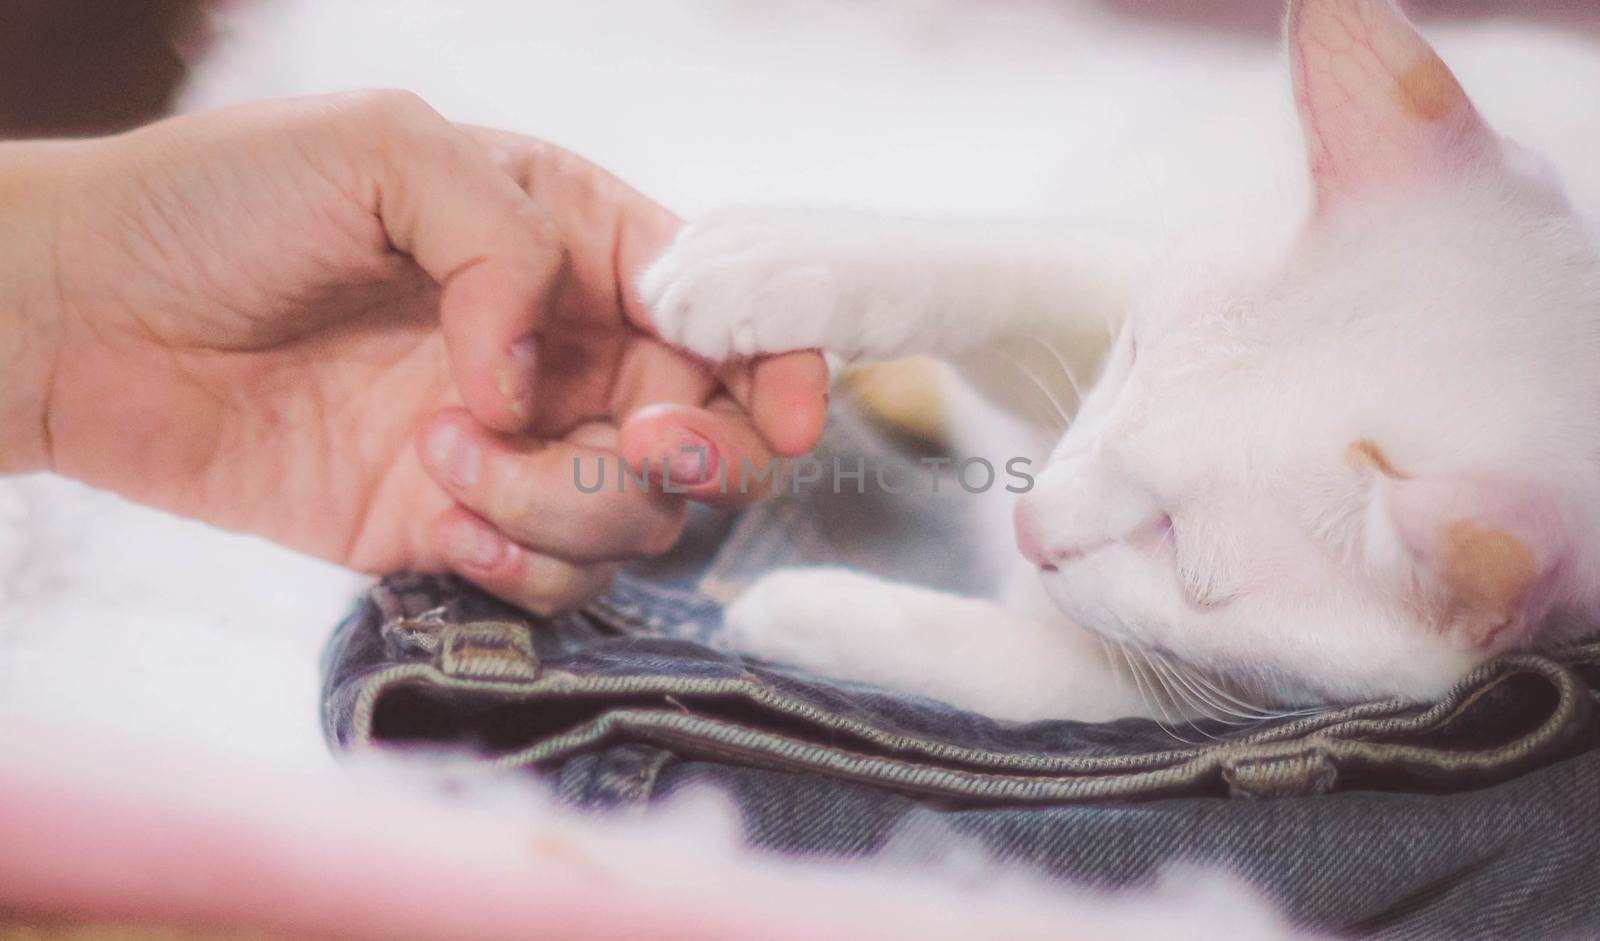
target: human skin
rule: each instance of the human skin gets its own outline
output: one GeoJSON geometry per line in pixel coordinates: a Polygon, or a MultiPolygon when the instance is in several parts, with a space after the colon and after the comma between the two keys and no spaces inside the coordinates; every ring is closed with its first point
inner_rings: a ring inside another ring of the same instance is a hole
{"type": "Polygon", "coordinates": [[[589,163],[545,143],[508,133],[451,124],[408,93],[371,92],[270,102],[181,117],[107,140],[0,144],[0,474],[49,469],[153,506],[276,542],[366,572],[451,571],[534,611],[568,608],[602,590],[619,560],[667,550],[681,533],[686,499],[726,501],[713,480],[678,495],[581,491],[573,485],[572,462],[617,455],[634,463],[705,444],[727,464],[804,453],[819,436],[825,413],[826,366],[806,352],[716,370],[658,341],[632,288],[638,273],[676,234],[677,218],[589,163]]]}

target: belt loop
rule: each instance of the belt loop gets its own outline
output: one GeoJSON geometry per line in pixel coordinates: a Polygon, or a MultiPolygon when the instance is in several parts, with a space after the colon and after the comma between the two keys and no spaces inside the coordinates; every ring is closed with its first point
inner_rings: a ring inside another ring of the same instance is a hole
{"type": "Polygon", "coordinates": [[[512,622],[486,621],[449,626],[442,635],[438,659],[438,668],[448,676],[481,679],[511,679],[531,682],[538,678],[541,665],[532,645],[530,632],[526,626],[512,622]]]}

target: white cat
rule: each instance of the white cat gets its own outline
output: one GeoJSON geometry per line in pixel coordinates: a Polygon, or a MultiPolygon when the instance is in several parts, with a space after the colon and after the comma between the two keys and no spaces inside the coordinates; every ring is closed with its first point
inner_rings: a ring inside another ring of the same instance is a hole
{"type": "MultiPolygon", "coordinates": [[[[1014,719],[1253,714],[1265,708],[1438,694],[1488,656],[1575,640],[1600,610],[1600,291],[1596,240],[1546,164],[1491,132],[1450,71],[1390,0],[1292,0],[1288,56],[1316,195],[1293,235],[1142,276],[1143,245],[1100,228],[900,219],[852,213],[748,210],[711,216],[689,227],[643,279],[662,336],[712,360],[815,347],[856,360],[931,353],[956,363],[989,403],[987,415],[967,406],[967,431],[1015,428],[1016,399],[973,352],[1021,336],[1080,357],[1096,350],[1108,319],[1122,322],[1097,383],[1014,512],[1020,575],[999,600],[960,598],[836,569],[780,571],[755,584],[727,613],[740,650],[1014,719]]],[[[1004,458],[1037,446],[1037,428],[1005,443],[979,434],[960,450],[1004,458]]],[[[1573,109],[1594,107],[1575,87],[1573,109]]]]}

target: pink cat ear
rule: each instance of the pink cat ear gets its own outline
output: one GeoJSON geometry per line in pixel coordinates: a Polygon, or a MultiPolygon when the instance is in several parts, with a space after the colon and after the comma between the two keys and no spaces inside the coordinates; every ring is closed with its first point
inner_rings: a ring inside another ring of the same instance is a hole
{"type": "Polygon", "coordinates": [[[1320,208],[1372,189],[1404,187],[1408,182],[1500,160],[1496,134],[1485,124],[1448,67],[1391,0],[1292,0],[1288,22],[1290,55],[1296,94],[1320,208]]]}
{"type": "Polygon", "coordinates": [[[1414,575],[1438,605],[1438,619],[1468,650],[1501,650],[1526,637],[1548,608],[1554,576],[1565,550],[1564,526],[1548,502],[1524,484],[1496,479],[1414,479],[1399,472],[1368,442],[1352,446],[1351,458],[1375,478],[1376,524],[1382,528],[1377,544],[1393,541],[1403,557],[1398,561],[1414,575]]]}

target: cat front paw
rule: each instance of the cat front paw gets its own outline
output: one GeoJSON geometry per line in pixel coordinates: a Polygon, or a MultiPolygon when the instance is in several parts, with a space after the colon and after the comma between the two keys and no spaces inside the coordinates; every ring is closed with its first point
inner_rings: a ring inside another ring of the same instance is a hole
{"type": "Polygon", "coordinates": [[[833,569],[780,569],[758,579],[725,612],[725,636],[738,653],[768,661],[799,667],[821,675],[848,675],[851,662],[861,654],[860,646],[872,642],[873,620],[873,612],[883,591],[882,584],[849,571],[833,569]]]}
{"type": "Polygon", "coordinates": [[[725,636],[737,653],[802,670],[817,676],[869,684],[892,692],[932,696],[959,705],[971,698],[945,680],[953,665],[966,666],[958,651],[968,647],[976,624],[985,623],[985,603],[882,580],[851,569],[821,567],[776,570],[758,579],[725,612],[725,636]]]}
{"type": "Polygon", "coordinates": [[[840,264],[827,220],[804,213],[744,210],[724,212],[686,226],[665,253],[645,273],[640,283],[641,298],[663,340],[713,361],[816,348],[834,352],[851,345],[850,336],[838,336],[842,297],[840,264]]]}
{"type": "Polygon", "coordinates": [[[1016,722],[1056,717],[1098,721],[1146,713],[1133,685],[1122,683],[1107,662],[1099,642],[1068,623],[1019,617],[989,601],[957,596],[921,587],[883,581],[856,571],[837,568],[779,569],[759,579],[725,611],[724,633],[737,653],[802,670],[816,676],[865,683],[890,692],[933,699],[966,710],[1016,722]]]}

